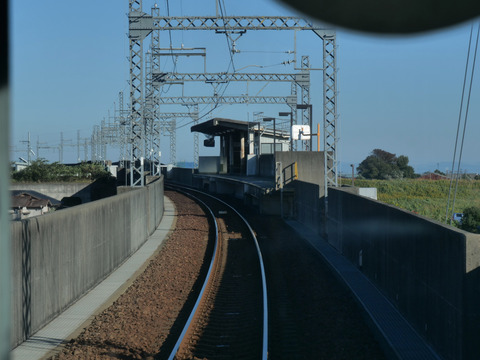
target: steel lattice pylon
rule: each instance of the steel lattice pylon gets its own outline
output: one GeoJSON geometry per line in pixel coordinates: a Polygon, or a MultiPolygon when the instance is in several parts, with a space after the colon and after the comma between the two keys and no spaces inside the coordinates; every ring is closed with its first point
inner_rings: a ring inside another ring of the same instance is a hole
{"type": "MultiPolygon", "coordinates": [[[[160,71],[160,61],[158,57],[154,55],[154,49],[160,47],[160,31],[157,30],[152,32],[151,54],[152,52],[151,67],[151,75],[152,105],[151,103],[152,108],[151,145],[151,160],[153,164],[153,170],[152,175],[159,176],[160,174],[161,154],[160,149],[160,126],[158,117],[159,107],[158,97],[160,92],[154,81],[153,74],[160,71]]],[[[160,10],[156,5],[152,10],[152,14],[155,16],[159,16],[160,10]]]]}
{"type": "Polygon", "coordinates": [[[160,119],[164,119],[162,120],[159,126],[159,130],[163,133],[168,133],[170,136],[170,163],[176,164],[176,117],[172,112],[169,116],[162,116],[160,113],[160,119]],[[168,121],[165,120],[168,119],[168,121]]]}
{"type": "Polygon", "coordinates": [[[337,76],[336,55],[336,34],[332,31],[316,32],[323,40],[323,91],[324,97],[323,101],[324,115],[324,124],[323,128],[325,163],[325,193],[327,196],[328,186],[338,186],[337,137],[337,122],[338,118],[337,111],[337,84],[336,80],[337,76]]]}
{"type": "MultiPolygon", "coordinates": [[[[300,83],[301,91],[301,104],[307,106],[307,108],[302,110],[302,124],[305,125],[312,126],[311,112],[310,85],[309,81],[305,81],[300,83]]],[[[310,61],[308,56],[302,56],[301,60],[301,64],[302,74],[309,74],[310,65],[310,61]]],[[[311,146],[312,142],[310,135],[310,140],[305,140],[303,144],[308,152],[312,150],[311,146]]],[[[310,129],[310,133],[312,133],[314,129],[310,129]]]]}
{"type": "MultiPolygon", "coordinates": [[[[336,57],[336,42],[335,31],[326,30],[304,19],[295,17],[264,16],[196,17],[160,17],[157,12],[153,16],[142,13],[142,0],[130,0],[129,25],[130,53],[131,121],[132,161],[144,154],[144,150],[145,128],[142,123],[143,111],[143,39],[153,31],[166,30],[212,30],[225,32],[232,31],[259,30],[313,30],[323,41],[323,107],[324,123],[323,143],[325,154],[325,196],[329,186],[337,186],[337,147],[336,124],[337,120],[336,57]]],[[[165,97],[155,96],[159,104],[175,104],[192,105],[206,103],[268,103],[272,104],[281,103],[289,105],[292,110],[292,119],[296,110],[297,98],[292,83],[292,95],[284,97],[268,97],[230,96],[226,98],[218,97],[165,97]]],[[[132,186],[143,185],[142,169],[134,163],[131,175],[132,186]],[[134,176],[140,176],[140,180],[133,182],[134,176]]],[[[310,105],[310,113],[302,115],[302,122],[306,120],[306,116],[312,117],[308,89],[302,87],[302,105],[310,105]]],[[[174,81],[173,74],[169,77],[156,71],[152,70],[155,75],[151,82],[174,81]]],[[[192,81],[194,76],[204,77],[207,75],[183,74],[184,81],[192,81]]]]}
{"type": "MultiPolygon", "coordinates": [[[[195,131],[194,136],[194,168],[198,168],[199,162],[199,133],[195,131]]],[[[192,114],[193,124],[196,125],[198,124],[198,118],[199,120],[198,112],[199,114],[198,102],[197,104],[193,104],[192,108],[194,109],[189,112],[192,114]]],[[[190,111],[190,106],[189,109],[190,111]]]]}
{"type": "Polygon", "coordinates": [[[143,39],[151,33],[152,29],[145,29],[144,22],[146,14],[142,12],[142,0],[129,0],[129,35],[130,65],[130,139],[131,143],[130,150],[130,180],[131,186],[144,186],[143,169],[143,159],[145,155],[145,128],[143,116],[143,108],[144,104],[143,93],[144,82],[143,77],[143,39]]]}
{"type": "Polygon", "coordinates": [[[176,118],[174,118],[168,123],[167,130],[170,134],[170,163],[175,164],[176,164],[177,160],[176,159],[176,118]]]}
{"type": "Polygon", "coordinates": [[[161,104],[180,104],[184,105],[205,104],[284,104],[295,105],[297,100],[296,97],[290,96],[253,96],[242,95],[238,96],[189,96],[167,97],[162,97],[158,99],[161,104]]]}
{"type": "MultiPolygon", "coordinates": [[[[292,121],[292,125],[297,123],[297,117],[296,104],[290,104],[291,117],[292,121]]],[[[291,96],[297,99],[297,83],[292,83],[291,86],[291,96]]],[[[290,142],[291,144],[291,151],[296,151],[297,149],[297,143],[291,140],[290,142]]]]}
{"type": "Polygon", "coordinates": [[[145,96],[144,117],[145,135],[146,133],[145,140],[146,158],[150,159],[150,171],[152,175],[159,175],[160,156],[159,147],[159,137],[158,124],[155,118],[154,93],[154,86],[152,80],[153,59],[152,51],[147,52],[145,65],[146,67],[145,96]]]}
{"type": "Polygon", "coordinates": [[[150,17],[149,21],[155,29],[168,30],[217,30],[221,31],[238,30],[291,30],[295,29],[300,30],[322,30],[322,28],[314,25],[309,21],[305,19],[297,17],[267,16],[230,16],[218,17],[187,16],[183,17],[150,17]]]}
{"type": "Polygon", "coordinates": [[[194,110],[193,112],[179,112],[161,113],[157,113],[157,117],[158,121],[156,121],[157,127],[159,133],[168,134],[170,138],[170,162],[174,164],[176,163],[176,122],[177,118],[192,118],[194,122],[198,119],[198,105],[193,104],[194,110]]]}
{"type": "Polygon", "coordinates": [[[120,153],[121,167],[126,168],[127,150],[127,127],[128,123],[125,115],[124,104],[124,98],[123,91],[119,91],[119,111],[117,120],[120,130],[120,153]]]}
{"type": "Polygon", "coordinates": [[[303,74],[293,73],[295,74],[267,73],[193,73],[173,73],[153,72],[153,81],[160,83],[174,83],[190,81],[197,81],[214,83],[218,82],[219,83],[230,81],[273,81],[294,82],[303,80],[303,74]]]}

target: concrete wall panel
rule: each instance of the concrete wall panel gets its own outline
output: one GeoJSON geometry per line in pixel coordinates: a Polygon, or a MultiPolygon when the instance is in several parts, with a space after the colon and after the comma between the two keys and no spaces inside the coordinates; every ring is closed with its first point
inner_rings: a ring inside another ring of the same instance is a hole
{"type": "Polygon", "coordinates": [[[163,215],[163,177],[145,187],[101,200],[17,222],[13,222],[11,226],[12,236],[13,289],[12,298],[12,347],[17,345],[43,326],[107,276],[129,256],[140,247],[160,222],[163,215]]]}
{"type": "Polygon", "coordinates": [[[476,354],[478,359],[480,356],[480,343],[478,335],[480,332],[480,251],[480,242],[478,238],[478,235],[468,234],[466,241],[466,270],[464,297],[465,331],[466,335],[463,340],[465,351],[469,354],[476,354]]]}
{"type": "Polygon", "coordinates": [[[183,184],[183,185],[192,186],[192,180],[193,176],[191,176],[195,173],[195,169],[183,168],[172,168],[169,172],[167,176],[167,179],[172,181],[175,182],[183,184]]]}
{"type": "Polygon", "coordinates": [[[467,233],[403,210],[338,189],[329,189],[329,202],[327,228],[329,242],[353,263],[381,289],[398,308],[422,336],[446,359],[480,359],[478,341],[474,341],[480,332],[478,304],[480,300],[480,276],[478,272],[480,265],[480,236],[467,233]]]}
{"type": "MultiPolygon", "coordinates": [[[[324,191],[324,152],[302,152],[299,151],[295,152],[276,152],[276,161],[282,162],[282,167],[286,172],[290,173],[289,170],[293,168],[293,165],[296,161],[298,172],[298,181],[318,185],[319,194],[316,197],[323,197],[324,191]]],[[[285,175],[287,183],[290,182],[287,175],[285,175]]]]}
{"type": "Polygon", "coordinates": [[[259,169],[259,176],[262,177],[272,177],[275,175],[275,171],[274,158],[273,154],[263,154],[258,157],[259,169]]]}
{"type": "Polygon", "coordinates": [[[294,191],[294,209],[286,209],[287,212],[292,214],[296,218],[315,232],[320,233],[323,231],[322,225],[323,221],[325,204],[323,195],[324,193],[324,152],[276,152],[276,161],[282,163],[282,169],[286,188],[294,191]],[[295,173],[295,162],[297,166],[298,179],[294,179],[295,173]]]}
{"type": "Polygon", "coordinates": [[[206,174],[217,174],[219,173],[220,161],[220,157],[218,156],[200,156],[199,159],[199,164],[198,169],[199,173],[206,174]]]}

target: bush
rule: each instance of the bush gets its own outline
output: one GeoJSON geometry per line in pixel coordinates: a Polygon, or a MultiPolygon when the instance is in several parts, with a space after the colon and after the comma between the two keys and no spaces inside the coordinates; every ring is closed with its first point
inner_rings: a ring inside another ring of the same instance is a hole
{"type": "Polygon", "coordinates": [[[20,171],[11,173],[12,181],[23,182],[47,182],[64,181],[69,182],[81,180],[94,180],[110,176],[108,171],[106,171],[103,165],[96,163],[82,163],[76,166],[68,166],[55,162],[50,164],[44,159],[38,159],[31,162],[31,165],[20,171]]]}
{"type": "Polygon", "coordinates": [[[480,207],[473,206],[473,207],[464,208],[462,221],[460,227],[462,229],[470,232],[477,233],[479,232],[480,222],[480,207]]]}
{"type": "MultiPolygon", "coordinates": [[[[446,180],[416,180],[412,179],[382,180],[368,180],[356,178],[355,185],[359,187],[376,187],[378,192],[378,200],[401,208],[410,211],[416,212],[420,215],[442,222],[446,223],[446,205],[449,191],[450,181],[446,180]]],[[[464,213],[464,210],[469,207],[480,207],[480,181],[464,180],[460,180],[458,186],[455,212],[464,213]]],[[[351,184],[351,179],[344,180],[344,184],[351,184]]],[[[459,224],[452,223],[452,225],[459,226],[459,224]]]]}

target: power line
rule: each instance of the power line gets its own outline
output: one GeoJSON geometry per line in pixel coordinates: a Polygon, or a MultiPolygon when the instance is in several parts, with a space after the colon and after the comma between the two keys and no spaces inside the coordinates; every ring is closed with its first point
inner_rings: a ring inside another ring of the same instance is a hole
{"type": "MultiPolygon", "coordinates": [[[[233,68],[234,72],[236,71],[233,56],[232,45],[231,47],[230,40],[226,27],[226,23],[225,18],[226,14],[225,4],[223,0],[219,2],[219,6],[224,26],[224,28],[226,39],[229,50],[230,59],[230,63],[233,68]],[[223,7],[222,5],[223,2],[223,7]]],[[[230,69],[230,64],[227,70],[228,73],[230,69]]]]}
{"type": "Polygon", "coordinates": [[[217,108],[219,104],[217,102],[213,108],[203,115],[197,119],[190,121],[189,122],[177,127],[176,126],[176,130],[180,129],[196,122],[202,119],[208,115],[212,112],[217,108]]]}
{"type": "MultiPolygon", "coordinates": [[[[173,67],[172,73],[175,73],[177,68],[177,60],[174,55],[173,50],[173,44],[171,30],[168,30],[169,34],[170,47],[170,51],[172,59],[173,67]]],[[[170,13],[169,0],[166,0],[166,4],[167,16],[170,17],[170,13]]],[[[160,91],[160,95],[161,95],[168,92],[170,90],[171,84],[169,84],[169,87],[165,90],[164,91],[163,86],[161,90],[160,91]]]]}
{"type": "Polygon", "coordinates": [[[463,107],[469,64],[469,60],[471,49],[473,26],[471,27],[467,57],[465,71],[461,100],[457,130],[452,167],[452,176],[450,180],[449,192],[448,196],[446,214],[446,222],[450,221],[453,216],[458,185],[459,175],[463,150],[465,136],[471,95],[471,92],[473,83],[475,68],[480,32],[480,23],[477,30],[477,35],[471,72],[465,113],[463,125],[463,131],[460,146],[460,151],[456,175],[454,175],[454,169],[459,136],[463,107]],[[452,186],[454,177],[455,177],[455,187],[450,220],[448,216],[452,186]]]}

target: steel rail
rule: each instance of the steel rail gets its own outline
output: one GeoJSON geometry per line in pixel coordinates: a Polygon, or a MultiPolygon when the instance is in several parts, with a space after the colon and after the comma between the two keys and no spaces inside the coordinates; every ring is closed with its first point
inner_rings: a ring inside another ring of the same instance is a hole
{"type": "Polygon", "coordinates": [[[205,204],[204,202],[190,194],[178,190],[175,190],[180,192],[192,198],[196,201],[200,203],[209,213],[213,220],[215,228],[215,242],[213,254],[206,277],[197,299],[190,315],[168,359],[173,360],[179,348],[183,341],[186,334],[189,329],[199,307],[208,284],[211,281],[210,276],[217,256],[218,244],[218,226],[216,218],[210,207],[205,204]]]}
{"type": "MultiPolygon", "coordinates": [[[[229,208],[242,220],[247,227],[254,241],[258,256],[261,273],[262,281],[263,303],[263,321],[262,344],[262,360],[268,360],[268,301],[266,281],[266,276],[262,253],[257,239],[253,230],[247,220],[233,207],[231,205],[220,199],[207,193],[191,188],[186,187],[179,185],[168,185],[169,187],[186,189],[190,191],[196,192],[209,197],[229,208]]],[[[176,353],[181,342],[176,345],[175,353],[168,360],[172,359],[176,353]]],[[[186,330],[184,328],[183,336],[186,330]]],[[[202,203],[204,204],[201,200],[197,199],[202,203]]],[[[189,317],[193,318],[193,314],[189,317]]],[[[210,208],[208,207],[209,211],[211,212],[210,208]]]]}

